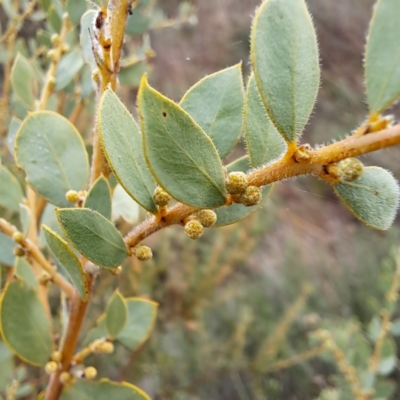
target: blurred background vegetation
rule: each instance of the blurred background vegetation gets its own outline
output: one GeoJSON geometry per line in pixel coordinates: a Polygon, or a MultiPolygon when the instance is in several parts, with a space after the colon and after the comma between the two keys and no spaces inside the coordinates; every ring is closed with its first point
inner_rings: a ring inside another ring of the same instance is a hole
{"type": "MultiPolygon", "coordinates": [[[[278,184],[262,209],[237,225],[208,230],[201,240],[193,242],[177,227],[156,234],[147,241],[154,251],[154,259],[142,264],[132,258],[117,279],[104,271],[97,282],[84,329],[90,331],[117,285],[125,296],[142,296],[159,302],[159,312],[155,329],[148,342],[133,354],[120,345],[112,356],[96,355],[87,361],[98,368],[100,376],[132,382],[143,388],[155,400],[223,399],[230,400],[270,399],[305,400],[343,400],[356,398],[336,356],[312,333],[320,329],[327,330],[344,353],[349,364],[364,372],[378,335],[381,308],[388,308],[386,295],[394,281],[400,226],[398,222],[387,232],[372,231],[356,221],[335,197],[329,186],[312,178],[303,178],[278,184]]],[[[156,3],[146,1],[131,18],[137,18],[125,47],[125,60],[122,64],[120,96],[134,113],[138,79],[147,70],[152,85],[177,102],[189,87],[205,75],[242,61],[245,77],[249,72],[249,31],[258,0],[193,0],[189,2],[176,0],[161,0],[156,3]]],[[[303,143],[320,144],[343,137],[362,123],[366,114],[363,81],[363,48],[374,1],[350,2],[346,0],[308,0],[319,39],[322,71],[322,81],[316,109],[303,137],[303,143]]],[[[400,399],[400,388],[394,383],[400,379],[394,341],[390,339],[386,368],[382,367],[374,399],[400,399]]],[[[41,47],[31,49],[29,44],[46,24],[38,17],[27,20],[20,32],[16,44],[29,57],[41,47]]],[[[365,157],[364,162],[389,167],[400,178],[400,149],[393,148],[365,157]]],[[[11,375],[28,388],[17,397],[30,399],[41,382],[29,368],[20,363],[11,375]]],[[[79,130],[89,138],[94,105],[93,94],[82,102],[76,124],[79,130]]],[[[0,2],[0,20],[4,28],[10,16],[7,10],[9,2],[0,2]]],[[[55,108],[70,116],[75,108],[59,98],[55,108]]],[[[12,362],[5,349],[0,347],[0,366],[12,362]]],[[[6,392],[10,377],[0,373],[0,391],[6,392]]],[[[7,140],[2,136],[2,163],[7,163],[7,140]]],[[[245,153],[242,143],[228,159],[232,160],[245,153]]],[[[400,333],[399,324],[392,323],[393,337],[400,333]]],[[[389,310],[394,320],[399,313],[394,306],[389,310]]],[[[128,225],[121,222],[119,228],[124,231],[128,225]]],[[[399,108],[392,111],[399,117],[399,108]]]]}

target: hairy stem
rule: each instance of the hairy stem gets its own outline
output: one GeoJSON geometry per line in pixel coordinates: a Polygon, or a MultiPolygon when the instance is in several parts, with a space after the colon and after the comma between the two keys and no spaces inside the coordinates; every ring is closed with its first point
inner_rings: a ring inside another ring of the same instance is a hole
{"type": "MultiPolygon", "coordinates": [[[[328,165],[350,157],[355,157],[382,149],[400,144],[400,124],[381,131],[364,135],[359,137],[349,137],[333,144],[309,152],[309,160],[301,162],[296,161],[293,153],[293,149],[279,161],[254,172],[248,176],[249,184],[255,186],[259,187],[293,177],[304,175],[322,176],[324,172],[324,168],[328,165]]],[[[125,238],[126,245],[130,248],[134,247],[147,237],[164,228],[176,224],[180,224],[182,220],[198,210],[194,208],[183,204],[177,204],[168,211],[161,221],[157,221],[154,217],[145,221],[133,229],[125,238]]]]}

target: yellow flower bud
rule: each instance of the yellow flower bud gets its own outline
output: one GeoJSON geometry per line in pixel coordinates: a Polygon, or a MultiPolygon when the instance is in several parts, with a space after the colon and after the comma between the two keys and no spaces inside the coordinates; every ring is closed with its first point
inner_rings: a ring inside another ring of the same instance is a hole
{"type": "Polygon", "coordinates": [[[240,203],[241,203],[247,207],[257,205],[261,201],[262,195],[262,190],[258,187],[254,186],[250,186],[246,188],[245,192],[241,194],[240,199],[240,203]]]}
{"type": "Polygon", "coordinates": [[[151,259],[152,257],[152,251],[149,247],[145,246],[141,246],[137,248],[136,247],[135,253],[136,257],[141,261],[146,261],[151,259]]]}
{"type": "Polygon", "coordinates": [[[53,34],[51,37],[51,43],[55,45],[58,45],[60,41],[60,36],[57,34],[53,34]]]}
{"type": "Polygon", "coordinates": [[[66,371],[62,371],[59,377],[61,383],[65,385],[65,384],[69,384],[72,383],[73,379],[72,375],[68,372],[66,371]]]}
{"type": "Polygon", "coordinates": [[[47,57],[52,60],[54,60],[56,57],[56,51],[53,49],[49,50],[47,53],[47,57]]]}
{"type": "Polygon", "coordinates": [[[84,377],[87,379],[94,379],[97,375],[97,369],[92,366],[88,366],[90,367],[86,367],[83,372],[84,372],[84,377]]]}
{"type": "Polygon", "coordinates": [[[13,239],[16,243],[21,244],[23,244],[24,240],[25,239],[23,234],[21,233],[23,232],[17,231],[16,232],[15,231],[13,235],[13,239]]]}
{"type": "Polygon", "coordinates": [[[197,239],[201,237],[204,231],[204,228],[200,221],[196,220],[191,220],[186,223],[184,228],[185,232],[189,238],[193,239],[197,239]]]}
{"type": "Polygon", "coordinates": [[[337,164],[337,169],[336,173],[337,173],[339,179],[343,182],[351,182],[356,180],[362,175],[364,166],[363,166],[362,162],[355,158],[348,158],[341,161],[337,164]]]}
{"type": "Polygon", "coordinates": [[[19,246],[15,246],[13,250],[13,254],[18,257],[22,257],[25,256],[25,252],[24,248],[23,248],[19,246]]]}
{"type": "Polygon", "coordinates": [[[171,197],[165,190],[158,186],[154,191],[153,196],[153,200],[156,205],[161,206],[167,206],[171,199],[171,197]]]}
{"type": "Polygon", "coordinates": [[[45,371],[47,374],[51,374],[57,371],[58,367],[58,366],[57,362],[53,361],[49,361],[51,362],[46,363],[45,368],[44,366],[45,371]]]}
{"type": "Polygon", "coordinates": [[[66,197],[67,201],[68,201],[72,203],[76,203],[79,199],[79,195],[77,191],[73,190],[70,190],[66,192],[66,197]]]}
{"type": "Polygon", "coordinates": [[[61,362],[62,358],[62,353],[59,351],[53,351],[51,355],[51,359],[56,362],[61,362]]]}
{"type": "Polygon", "coordinates": [[[239,194],[243,193],[246,189],[248,185],[248,181],[247,176],[245,173],[241,172],[231,172],[226,179],[225,184],[226,182],[226,188],[229,194],[239,194]]]}
{"type": "Polygon", "coordinates": [[[109,354],[113,353],[114,349],[114,346],[112,342],[105,341],[99,345],[99,352],[106,353],[104,354],[109,354]]]}
{"type": "Polygon", "coordinates": [[[51,277],[47,272],[44,271],[40,273],[38,277],[38,281],[40,285],[46,285],[50,282],[52,278],[51,277]]]}
{"type": "Polygon", "coordinates": [[[203,226],[207,228],[211,227],[215,224],[217,220],[217,216],[215,212],[211,210],[205,210],[207,209],[199,211],[197,214],[196,214],[200,222],[203,226]]]}

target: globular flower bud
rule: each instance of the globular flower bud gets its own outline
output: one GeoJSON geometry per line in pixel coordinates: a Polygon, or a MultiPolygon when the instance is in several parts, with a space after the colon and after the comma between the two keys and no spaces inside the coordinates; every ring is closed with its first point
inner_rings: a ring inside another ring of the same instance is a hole
{"type": "Polygon", "coordinates": [[[79,195],[77,191],[73,190],[70,190],[66,192],[66,197],[67,201],[68,201],[72,203],[76,203],[79,199],[79,195]]]}
{"type": "Polygon", "coordinates": [[[21,233],[23,232],[17,231],[16,232],[15,231],[13,235],[13,239],[16,243],[21,244],[23,244],[24,240],[25,239],[23,234],[21,233]]]}
{"type": "Polygon", "coordinates": [[[18,257],[22,257],[25,256],[25,252],[24,248],[23,248],[19,246],[15,246],[13,250],[13,254],[18,257]]]}
{"type": "Polygon", "coordinates": [[[141,246],[137,248],[135,252],[136,257],[141,261],[146,261],[151,259],[152,257],[152,251],[149,247],[145,246],[141,246]]]}
{"type": "Polygon", "coordinates": [[[363,166],[362,162],[355,158],[348,158],[341,161],[337,164],[337,174],[340,180],[344,182],[351,182],[356,180],[362,175],[364,166],[363,166]]]}
{"type": "Polygon", "coordinates": [[[67,44],[63,44],[61,48],[62,55],[63,54],[64,54],[68,52],[69,50],[70,52],[70,46],[67,44]]]}
{"type": "Polygon", "coordinates": [[[53,361],[49,361],[51,362],[46,363],[45,368],[44,366],[45,371],[47,374],[51,374],[57,371],[58,367],[58,366],[57,362],[53,361]]]}
{"type": "Polygon", "coordinates": [[[171,199],[170,195],[163,189],[160,187],[156,187],[153,194],[153,200],[156,205],[161,206],[167,206],[171,199]]]}
{"type": "Polygon", "coordinates": [[[114,346],[112,342],[105,341],[99,345],[99,347],[98,351],[106,354],[110,354],[113,353],[114,349],[114,346]]]}
{"type": "Polygon", "coordinates": [[[262,190],[258,187],[254,186],[250,186],[246,188],[245,192],[241,194],[240,199],[240,203],[248,207],[257,205],[261,201],[262,195],[262,190]]]}
{"type": "Polygon", "coordinates": [[[56,51],[53,49],[49,50],[47,53],[47,57],[52,60],[55,60],[56,56],[56,51]]]}
{"type": "Polygon", "coordinates": [[[60,36],[57,34],[53,34],[51,37],[51,43],[55,45],[58,45],[60,41],[60,36]]]}
{"type": "Polygon", "coordinates": [[[239,172],[233,172],[229,173],[227,178],[226,179],[225,184],[226,182],[226,188],[229,194],[233,194],[234,195],[243,193],[246,189],[248,185],[248,180],[246,174],[242,172],[238,171],[239,172]]]}
{"type": "Polygon", "coordinates": [[[38,277],[38,281],[40,285],[47,285],[49,281],[50,282],[52,278],[51,277],[47,272],[44,271],[40,273],[38,277]]]}
{"type": "Polygon", "coordinates": [[[119,266],[114,269],[110,269],[110,273],[116,276],[118,276],[122,271],[122,266],[119,266]]]}
{"type": "Polygon", "coordinates": [[[184,228],[185,232],[189,238],[193,239],[197,239],[201,237],[204,231],[204,228],[200,221],[196,220],[191,220],[186,223],[184,228]]]}
{"type": "Polygon", "coordinates": [[[61,383],[64,384],[68,384],[72,383],[73,379],[73,377],[69,372],[65,371],[62,371],[59,377],[61,383]]]}
{"type": "Polygon", "coordinates": [[[97,369],[91,366],[90,367],[86,367],[83,372],[86,379],[94,379],[97,375],[97,369]]]}
{"type": "Polygon", "coordinates": [[[217,220],[217,216],[215,212],[211,210],[201,210],[196,214],[198,218],[198,219],[203,226],[207,228],[211,227],[215,224],[217,220]]]}
{"type": "Polygon", "coordinates": [[[51,359],[56,362],[61,362],[62,358],[62,353],[59,351],[53,351],[51,355],[51,359]]]}

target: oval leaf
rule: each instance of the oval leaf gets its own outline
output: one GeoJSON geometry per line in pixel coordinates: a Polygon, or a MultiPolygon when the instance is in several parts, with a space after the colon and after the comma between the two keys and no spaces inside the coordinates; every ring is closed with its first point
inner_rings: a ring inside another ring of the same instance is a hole
{"type": "Polygon", "coordinates": [[[14,156],[14,143],[16,134],[19,129],[22,122],[21,120],[13,116],[11,119],[9,126],[7,139],[7,143],[8,149],[11,155],[14,156]]]}
{"type": "Polygon", "coordinates": [[[12,67],[11,74],[11,84],[13,92],[22,103],[30,109],[32,109],[35,107],[35,103],[37,87],[37,82],[35,73],[31,66],[30,62],[22,55],[18,54],[16,57],[12,67]]]}
{"type": "MultiPolygon", "coordinates": [[[[45,208],[41,220],[41,225],[46,225],[59,236],[64,239],[66,238],[62,230],[60,225],[55,211],[57,209],[53,205],[48,203],[45,208]]],[[[41,249],[47,246],[47,242],[42,228],[40,228],[39,241],[41,249]]]]}
{"type": "Polygon", "coordinates": [[[61,400],[89,400],[87,399],[106,400],[114,399],[123,400],[151,400],[149,396],[137,387],[125,382],[119,383],[110,381],[106,379],[102,379],[98,382],[95,382],[83,380],[79,380],[65,388],[61,397],[61,400]]]}
{"type": "Polygon", "coordinates": [[[18,166],[25,170],[28,183],[32,188],[48,201],[60,207],[67,207],[71,205],[64,196],[68,190],[83,190],[86,186],[89,169],[87,152],[79,132],[66,118],[54,112],[46,111],[31,113],[23,122],[17,134],[15,148],[15,153],[18,166]]]}
{"type": "Polygon", "coordinates": [[[109,268],[116,268],[123,262],[128,255],[128,251],[121,235],[110,221],[97,212],[89,209],[82,208],[80,209],[60,209],[56,211],[61,226],[65,234],[76,249],[85,257],[100,267],[109,268]]]}
{"type": "Polygon", "coordinates": [[[144,75],[139,89],[138,102],[142,128],[145,157],[150,169],[158,182],[172,197],[183,203],[194,207],[205,208],[213,208],[224,205],[226,201],[225,179],[220,159],[211,139],[205,134],[201,128],[185,111],[172,101],[150,87],[144,75]]]}
{"type": "Polygon", "coordinates": [[[397,352],[396,343],[392,337],[388,337],[383,340],[380,355],[380,359],[378,367],[378,373],[382,376],[386,376],[390,374],[395,369],[397,362],[397,352]]]}
{"type": "Polygon", "coordinates": [[[29,207],[23,204],[20,204],[20,220],[22,228],[22,233],[26,236],[27,236],[29,231],[31,219],[31,212],[29,207]]]}
{"type": "Polygon", "coordinates": [[[117,184],[114,190],[112,202],[112,220],[114,221],[120,217],[121,217],[127,222],[132,224],[138,221],[139,217],[139,207],[137,203],[129,196],[120,184],[117,184]]]}
{"type": "Polygon", "coordinates": [[[222,159],[228,155],[239,140],[242,129],[244,94],[241,63],[237,65],[223,70],[208,76],[204,78],[194,85],[183,97],[180,103],[181,107],[190,114],[193,119],[197,122],[204,131],[212,140],[219,154],[222,159]]]}
{"type": "Polygon", "coordinates": [[[142,138],[137,125],[133,118],[114,92],[110,90],[106,90],[101,99],[99,107],[99,119],[100,139],[102,143],[103,149],[110,166],[118,180],[130,196],[149,212],[156,213],[157,209],[153,201],[152,196],[156,185],[144,159],[142,147],[142,138]]]}
{"type": "Polygon", "coordinates": [[[42,225],[45,237],[50,249],[54,256],[59,262],[68,274],[74,286],[77,290],[82,300],[86,301],[88,297],[88,286],[87,279],[80,262],[70,247],[68,243],[59,236],[48,227],[44,225],[42,225]]]}
{"type": "MultiPolygon", "coordinates": [[[[273,186],[272,184],[263,187],[262,199],[259,204],[251,207],[245,207],[244,205],[235,203],[229,206],[225,206],[215,210],[217,217],[217,221],[214,227],[219,227],[229,225],[235,223],[248,216],[255,211],[260,208],[268,197],[273,186]]],[[[248,156],[244,156],[228,165],[226,170],[229,172],[237,171],[248,172],[251,168],[248,156]]]]}
{"type": "Polygon", "coordinates": [[[390,228],[396,215],[399,204],[399,198],[400,190],[397,182],[390,172],[378,167],[367,167],[360,178],[353,182],[337,184],[333,186],[336,193],[344,203],[357,218],[368,226],[380,230],[386,230],[390,228]]]}
{"type": "Polygon", "coordinates": [[[30,287],[31,287],[36,290],[38,289],[38,282],[32,267],[27,261],[24,257],[16,257],[14,267],[14,272],[17,277],[21,279],[30,287]]]}
{"type": "Polygon", "coordinates": [[[120,292],[116,290],[110,299],[106,309],[106,313],[105,322],[108,333],[111,338],[115,338],[121,331],[124,327],[126,323],[127,319],[127,306],[120,292]]]}
{"type": "Polygon", "coordinates": [[[16,243],[8,236],[0,232],[0,264],[3,264],[7,266],[14,266],[15,256],[12,250],[16,247],[16,243]]]}
{"type": "Polygon", "coordinates": [[[70,21],[75,25],[78,25],[83,14],[85,13],[87,4],[86,1],[78,0],[68,0],[67,7],[67,9],[70,21]]]}
{"type": "Polygon", "coordinates": [[[0,206],[1,206],[13,211],[19,211],[19,203],[21,202],[24,195],[20,184],[17,179],[8,169],[3,166],[0,166],[0,206]]]}
{"type": "Polygon", "coordinates": [[[80,43],[83,53],[83,57],[85,61],[90,67],[92,71],[96,69],[97,65],[93,54],[91,37],[89,33],[93,31],[93,23],[98,11],[93,10],[89,10],[81,17],[80,30],[80,43]]]}
{"type": "Polygon", "coordinates": [[[128,314],[126,324],[122,331],[117,335],[116,339],[122,343],[126,347],[132,351],[134,351],[140,347],[149,337],[153,329],[156,320],[158,304],[141,298],[130,298],[125,300],[127,306],[128,314]]]}
{"type": "Polygon", "coordinates": [[[72,80],[83,66],[84,62],[81,52],[77,51],[72,51],[62,57],[58,65],[57,64],[56,77],[55,90],[61,90],[65,88],[72,80]]]}
{"type": "Polygon", "coordinates": [[[260,91],[261,97],[269,116],[278,130],[287,142],[294,142],[302,132],[309,118],[314,106],[319,86],[320,76],[317,42],[313,25],[304,0],[265,0],[258,10],[253,24],[251,40],[251,58],[257,84],[260,91]]]}
{"type": "Polygon", "coordinates": [[[1,299],[1,306],[0,317],[1,331],[5,342],[11,350],[17,354],[23,360],[31,364],[41,366],[45,365],[49,360],[53,347],[53,343],[51,333],[51,324],[43,307],[35,291],[23,281],[19,280],[7,284],[1,299]]]}
{"type": "Polygon", "coordinates": [[[247,149],[252,167],[259,167],[280,158],[285,152],[287,147],[285,142],[271,121],[265,109],[253,74],[251,74],[247,87],[246,96],[244,118],[244,126],[247,149]]]}
{"type": "Polygon", "coordinates": [[[375,6],[373,16],[370,25],[366,48],[365,63],[365,74],[367,98],[370,110],[372,112],[380,113],[392,105],[400,96],[400,53],[398,23],[398,16],[400,13],[400,2],[391,0],[379,0],[375,6]]]}
{"type": "Polygon", "coordinates": [[[101,214],[107,219],[111,219],[111,196],[109,184],[105,178],[101,175],[96,181],[91,188],[88,193],[84,203],[84,207],[97,211],[101,214]]]}

